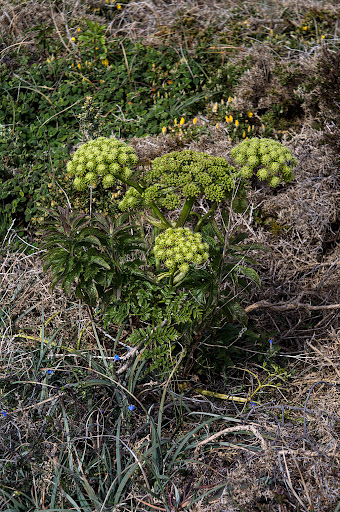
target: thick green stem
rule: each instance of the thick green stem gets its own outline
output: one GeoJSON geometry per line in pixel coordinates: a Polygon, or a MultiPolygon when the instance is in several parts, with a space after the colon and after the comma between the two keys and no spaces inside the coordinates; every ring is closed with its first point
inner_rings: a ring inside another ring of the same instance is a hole
{"type": "Polygon", "coordinates": [[[187,198],[185,202],[179,217],[176,224],[176,228],[179,227],[183,227],[189,215],[195,200],[195,197],[189,197],[191,198],[187,198]]]}
{"type": "Polygon", "coordinates": [[[140,194],[144,194],[143,193],[145,189],[142,187],[137,183],[133,181],[126,178],[121,178],[119,177],[118,179],[123,182],[130,186],[131,186],[137,190],[140,194]]]}
{"type": "Polygon", "coordinates": [[[167,227],[171,227],[171,225],[168,220],[167,220],[154,202],[152,202],[150,206],[151,209],[154,215],[156,215],[167,227]]]}
{"type": "MultiPolygon", "coordinates": [[[[150,206],[151,209],[154,215],[158,217],[167,227],[171,227],[171,225],[162,213],[154,202],[152,202],[150,206]]],[[[126,178],[118,178],[122,181],[128,185],[134,188],[141,194],[143,194],[145,190],[142,186],[135,182],[126,178]]]]}
{"type": "Polygon", "coordinates": [[[194,231],[195,233],[199,231],[202,225],[208,221],[215,211],[219,203],[215,202],[214,203],[210,210],[202,217],[200,219],[197,223],[194,231]]]}

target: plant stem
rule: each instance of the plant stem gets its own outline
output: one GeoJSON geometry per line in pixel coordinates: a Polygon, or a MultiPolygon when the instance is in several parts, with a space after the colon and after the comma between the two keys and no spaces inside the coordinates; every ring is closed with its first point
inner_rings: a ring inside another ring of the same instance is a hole
{"type": "Polygon", "coordinates": [[[168,220],[167,220],[154,202],[152,202],[150,206],[151,209],[155,216],[156,215],[167,227],[171,227],[171,225],[168,220]]]}
{"type": "Polygon", "coordinates": [[[214,203],[210,210],[202,217],[200,219],[196,225],[195,229],[194,230],[195,233],[198,232],[203,224],[204,223],[208,220],[215,211],[217,207],[218,203],[216,202],[214,202],[214,203]]]}
{"type": "Polygon", "coordinates": [[[176,224],[176,228],[179,227],[183,227],[189,215],[195,200],[195,197],[188,197],[185,202],[179,217],[176,224]]]}
{"type": "MultiPolygon", "coordinates": [[[[150,206],[151,209],[154,215],[158,217],[167,227],[171,227],[171,225],[154,202],[152,202],[150,206]]],[[[145,189],[137,183],[131,180],[124,178],[118,178],[122,181],[128,185],[133,187],[142,195],[145,189]]]]}

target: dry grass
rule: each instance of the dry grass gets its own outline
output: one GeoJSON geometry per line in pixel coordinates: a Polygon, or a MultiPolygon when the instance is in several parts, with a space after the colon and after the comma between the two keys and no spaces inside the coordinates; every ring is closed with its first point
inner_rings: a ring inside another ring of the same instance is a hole
{"type": "MultiPolygon", "coordinates": [[[[248,304],[265,302],[273,305],[249,311],[251,322],[264,330],[276,330],[281,350],[279,354],[287,373],[283,387],[259,393],[257,405],[249,410],[236,402],[210,401],[193,390],[184,397],[187,404],[211,413],[222,414],[240,419],[248,435],[235,431],[225,432],[222,424],[206,433],[208,437],[218,434],[214,442],[199,445],[191,469],[193,479],[207,489],[215,483],[225,482],[223,492],[212,496],[209,503],[198,502],[191,510],[198,512],[233,512],[237,510],[279,512],[301,511],[332,512],[339,509],[339,444],[340,342],[339,309],[326,309],[331,305],[339,305],[340,256],[339,247],[339,179],[336,155],[330,146],[323,144],[325,132],[313,128],[313,122],[321,113],[314,111],[314,95],[322,93],[317,89],[304,94],[303,116],[284,142],[298,158],[296,181],[287,187],[273,191],[265,187],[250,190],[250,207],[244,216],[234,215],[233,222],[249,232],[252,240],[267,245],[269,252],[258,254],[262,287],[260,291],[254,290],[248,304]],[[315,309],[297,307],[302,303],[315,309]]],[[[89,316],[85,307],[69,299],[57,288],[51,294],[48,276],[43,273],[38,253],[28,256],[22,252],[10,252],[5,245],[0,256],[0,379],[29,377],[33,364],[33,352],[39,349],[43,324],[46,339],[60,328],[58,341],[64,349],[74,348],[81,333],[83,345],[96,354],[93,332],[88,326],[89,316]]],[[[174,44],[183,44],[178,11],[200,31],[213,22],[217,30],[227,32],[235,6],[247,13],[253,2],[186,0],[147,0],[129,3],[108,27],[113,36],[123,35],[155,45],[168,39],[174,44]]],[[[85,16],[86,4],[82,2],[61,2],[62,8],[33,0],[24,4],[7,0],[1,8],[0,26],[21,41],[25,30],[52,19],[60,37],[69,36],[69,22],[85,16]]],[[[274,101],[287,102],[290,94],[272,74],[275,64],[271,50],[256,44],[241,54],[253,58],[253,69],[246,72],[235,94],[235,104],[244,109],[264,108],[274,101]]],[[[232,144],[227,140],[227,127],[221,124],[220,129],[208,127],[208,134],[191,143],[169,136],[138,138],[130,140],[143,164],[166,152],[186,148],[228,158],[232,144]]],[[[247,17],[251,28],[272,21],[277,31],[284,26],[284,11],[290,11],[295,24],[302,19],[304,10],[311,7],[335,14],[338,8],[335,2],[289,1],[269,1],[262,4],[262,18],[247,17]]],[[[37,427],[28,411],[21,411],[12,419],[16,427],[0,424],[0,448],[3,453],[8,449],[6,440],[17,427],[24,439],[30,439],[37,427]]],[[[317,66],[320,44],[311,49],[299,52],[288,49],[281,66],[288,71],[297,65],[305,75],[317,66]]],[[[247,370],[255,371],[261,380],[263,370],[245,360],[243,373],[231,372],[224,393],[233,394],[241,381],[246,388],[255,389],[247,370]]],[[[45,468],[47,482],[53,473],[56,449],[47,443],[41,453],[42,462],[32,467],[36,475],[45,468]]],[[[144,497],[137,488],[132,487],[132,498],[143,503],[144,497]]],[[[81,429],[83,411],[80,407],[73,427],[81,429]]],[[[153,399],[158,383],[151,383],[145,395],[153,399]]],[[[322,116],[331,116],[330,105],[321,103],[322,116]]],[[[337,129],[328,118],[326,127],[334,135],[337,129]]],[[[190,478],[186,476],[178,480],[183,490],[190,478]]],[[[98,0],[86,3],[95,8],[105,2],[98,0]]],[[[55,428],[63,436],[63,425],[61,421],[55,428]]],[[[174,411],[169,407],[169,422],[174,411]]],[[[106,21],[93,15],[100,23],[106,21]]]]}

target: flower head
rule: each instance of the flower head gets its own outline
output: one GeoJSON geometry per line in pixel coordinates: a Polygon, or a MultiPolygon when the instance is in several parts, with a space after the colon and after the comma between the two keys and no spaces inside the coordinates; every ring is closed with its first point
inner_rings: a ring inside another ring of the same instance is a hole
{"type": "Polygon", "coordinates": [[[74,177],[74,187],[80,191],[92,186],[96,185],[101,181],[104,188],[110,188],[120,179],[126,179],[130,176],[132,172],[130,168],[136,164],[138,159],[133,148],[123,142],[113,138],[100,137],[94,140],[91,140],[82,145],[75,153],[72,159],[67,165],[67,170],[70,175],[74,177]]]}
{"type": "Polygon", "coordinates": [[[128,410],[130,411],[134,411],[135,410],[135,406],[131,404],[128,406],[128,410]]]}
{"type": "Polygon", "coordinates": [[[118,362],[120,359],[119,355],[114,355],[114,361],[118,362]]]}

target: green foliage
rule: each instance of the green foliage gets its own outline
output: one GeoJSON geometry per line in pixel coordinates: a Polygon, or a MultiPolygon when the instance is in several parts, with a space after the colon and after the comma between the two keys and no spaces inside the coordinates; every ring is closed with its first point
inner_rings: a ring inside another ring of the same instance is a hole
{"type": "MultiPolygon", "coordinates": [[[[75,294],[87,304],[94,306],[100,301],[105,302],[106,297],[112,295],[112,290],[116,290],[124,279],[124,265],[126,256],[142,248],[141,240],[136,229],[132,225],[124,226],[123,224],[126,219],[124,215],[114,220],[107,216],[98,215],[91,219],[83,213],[72,212],[67,208],[63,209],[59,207],[57,212],[51,210],[47,212],[50,217],[41,234],[42,239],[41,246],[46,252],[43,257],[44,263],[44,272],[50,269],[52,288],[59,283],[68,295],[71,291],[71,287],[75,286],[75,294]]],[[[134,265],[126,263],[127,269],[134,265]]],[[[137,265],[141,262],[137,260],[133,263],[137,265]]]]}
{"type": "Polygon", "coordinates": [[[98,24],[98,22],[85,19],[88,28],[83,32],[81,34],[78,39],[81,43],[80,47],[83,49],[83,55],[90,59],[93,58],[96,65],[98,58],[102,60],[106,59],[107,54],[106,39],[105,34],[106,28],[98,24]]]}
{"type": "Polygon", "coordinates": [[[256,175],[259,180],[268,182],[271,187],[275,187],[279,185],[283,182],[288,182],[294,179],[293,167],[298,163],[290,151],[277,141],[265,138],[261,139],[255,138],[245,140],[232,149],[231,154],[235,161],[241,168],[241,174],[245,179],[249,179],[256,175]]]}
{"type": "Polygon", "coordinates": [[[130,276],[122,282],[119,293],[112,296],[105,310],[105,323],[107,327],[112,324],[123,324],[129,319],[135,319],[140,327],[136,328],[126,340],[129,346],[138,346],[143,348],[143,358],[149,360],[150,370],[157,370],[163,376],[173,369],[180,345],[186,347],[190,346],[193,332],[202,321],[204,313],[204,307],[195,300],[189,290],[178,290],[172,286],[161,284],[150,274],[131,272],[130,276]]]}

